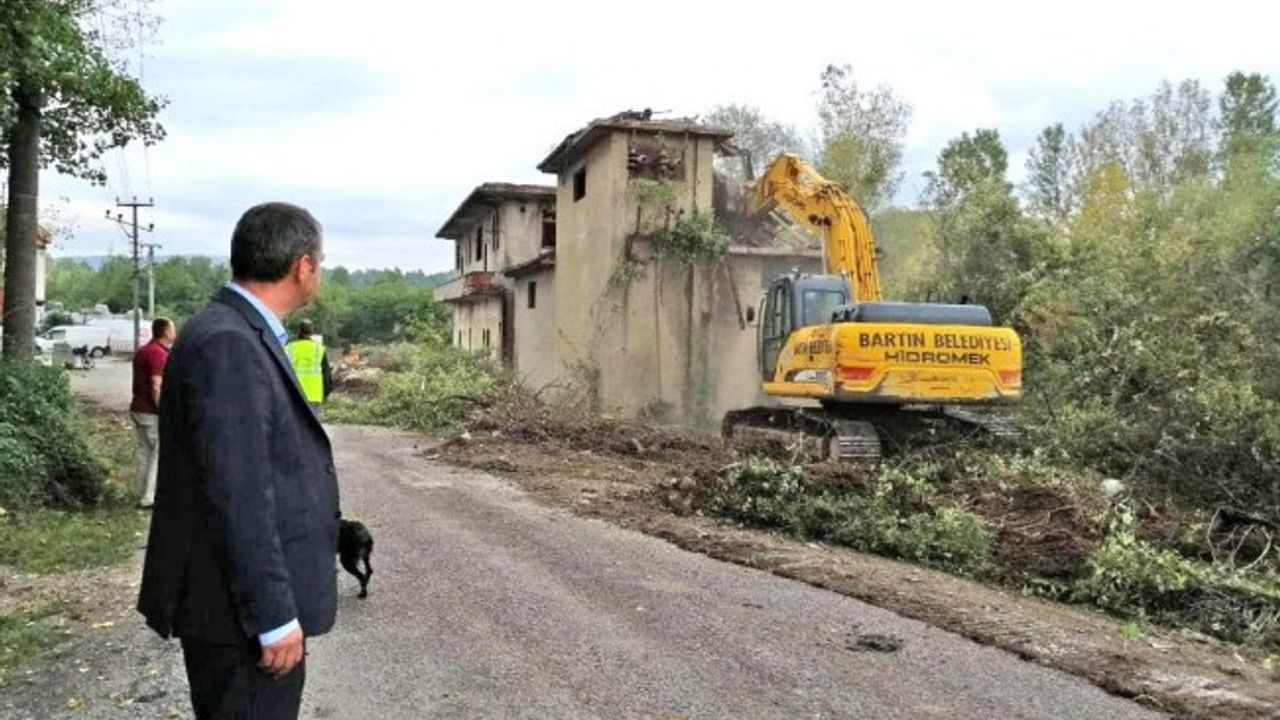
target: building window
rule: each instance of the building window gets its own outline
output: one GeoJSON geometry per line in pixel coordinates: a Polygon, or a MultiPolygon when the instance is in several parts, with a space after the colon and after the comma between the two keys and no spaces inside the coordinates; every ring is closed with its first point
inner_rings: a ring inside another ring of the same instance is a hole
{"type": "Polygon", "coordinates": [[[456,245],[455,260],[457,269],[461,270],[463,266],[464,254],[463,242],[458,242],[456,245]]]}
{"type": "Polygon", "coordinates": [[[457,336],[457,347],[462,347],[463,343],[462,331],[459,329],[457,336]]]}
{"type": "Polygon", "coordinates": [[[496,210],[493,216],[492,239],[492,246],[494,250],[498,250],[500,247],[499,217],[496,210]]]}
{"type": "Polygon", "coordinates": [[[528,309],[536,309],[537,291],[537,285],[536,281],[531,281],[528,283],[527,296],[527,305],[528,309]]]}
{"type": "Polygon", "coordinates": [[[490,348],[490,330],[485,328],[482,332],[482,344],[485,349],[490,348]]]}
{"type": "Polygon", "coordinates": [[[481,261],[483,258],[483,229],[482,226],[476,228],[475,245],[475,261],[481,261]]]}
{"type": "Polygon", "coordinates": [[[542,213],[541,247],[544,249],[555,249],[555,236],[556,220],[554,208],[543,208],[542,213]]]}
{"type": "Polygon", "coordinates": [[[580,200],[585,197],[586,191],[587,170],[585,166],[574,174],[573,181],[573,197],[575,201],[580,200]]]}

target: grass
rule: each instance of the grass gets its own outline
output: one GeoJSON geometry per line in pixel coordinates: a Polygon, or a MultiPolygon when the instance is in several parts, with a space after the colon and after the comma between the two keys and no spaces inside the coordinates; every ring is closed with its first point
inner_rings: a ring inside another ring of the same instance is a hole
{"type": "Polygon", "coordinates": [[[82,511],[67,511],[47,509],[11,510],[0,515],[0,563],[20,572],[51,573],[114,565],[125,562],[133,555],[146,524],[145,514],[135,509],[136,499],[127,489],[133,473],[134,434],[128,420],[119,413],[103,411],[90,406],[86,410],[91,450],[104,464],[110,475],[110,490],[100,508],[82,511]]]}
{"type": "MultiPolygon", "coordinates": [[[[77,570],[117,565],[128,561],[137,548],[146,525],[146,514],[135,508],[136,498],[127,490],[133,473],[134,436],[129,421],[120,414],[104,411],[88,406],[85,413],[91,451],[109,472],[108,490],[99,506],[91,510],[71,511],[42,508],[0,509],[0,564],[18,572],[48,575],[77,570]]],[[[51,602],[35,609],[0,614],[0,683],[16,668],[39,662],[67,637],[66,618],[69,608],[59,602],[51,602]]]]}
{"type": "Polygon", "coordinates": [[[49,573],[114,565],[127,561],[133,554],[145,525],[145,515],[131,507],[119,505],[90,511],[74,512],[43,509],[8,513],[0,519],[0,563],[20,572],[49,573]]]}
{"type": "Polygon", "coordinates": [[[66,632],[59,626],[62,622],[57,605],[51,605],[36,612],[16,614],[0,614],[0,682],[4,681],[9,671],[39,658],[62,642],[66,637],[66,632]]]}

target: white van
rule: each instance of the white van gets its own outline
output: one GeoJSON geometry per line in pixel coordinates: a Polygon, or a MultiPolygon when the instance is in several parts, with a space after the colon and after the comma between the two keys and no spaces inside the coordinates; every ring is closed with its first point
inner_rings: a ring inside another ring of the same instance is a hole
{"type": "Polygon", "coordinates": [[[53,346],[59,343],[66,343],[71,349],[86,348],[91,357],[98,358],[110,353],[112,328],[108,326],[98,325],[64,325],[54,327],[38,336],[37,343],[41,349],[42,353],[52,353],[53,346]]]}
{"type": "MultiPolygon", "coordinates": [[[[90,323],[91,326],[105,327],[109,329],[109,349],[111,353],[131,354],[134,349],[132,338],[133,332],[133,322],[132,318],[126,319],[114,318],[109,320],[95,320],[90,323]]],[[[138,343],[139,348],[151,341],[151,321],[143,317],[139,322],[138,343]]]]}

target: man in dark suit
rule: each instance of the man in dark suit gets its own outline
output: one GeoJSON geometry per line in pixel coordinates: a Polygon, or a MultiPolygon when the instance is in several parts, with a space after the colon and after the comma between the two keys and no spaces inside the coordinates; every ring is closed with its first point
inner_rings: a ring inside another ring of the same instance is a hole
{"type": "Polygon", "coordinates": [[[304,681],[304,638],[327,632],[334,624],[336,605],[335,551],[338,532],[338,488],[328,437],[307,402],[282,347],[287,340],[281,319],[313,299],[321,282],[321,227],[306,210],[281,202],[253,206],[239,220],[231,240],[232,280],[206,309],[188,321],[167,362],[160,411],[161,452],[157,490],[138,606],[150,626],[164,637],[177,635],[181,640],[195,715],[200,720],[297,718],[304,681]]]}

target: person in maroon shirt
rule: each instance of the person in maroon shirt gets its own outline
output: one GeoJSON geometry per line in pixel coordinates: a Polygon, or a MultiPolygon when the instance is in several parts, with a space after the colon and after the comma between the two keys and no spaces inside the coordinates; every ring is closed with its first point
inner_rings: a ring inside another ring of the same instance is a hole
{"type": "Polygon", "coordinates": [[[151,508],[155,498],[159,453],[159,404],[163,374],[170,348],[176,338],[176,329],[173,323],[165,318],[156,318],[152,324],[152,340],[138,350],[133,360],[133,389],[130,410],[137,437],[135,488],[140,497],[139,505],[144,508],[151,508]]]}

